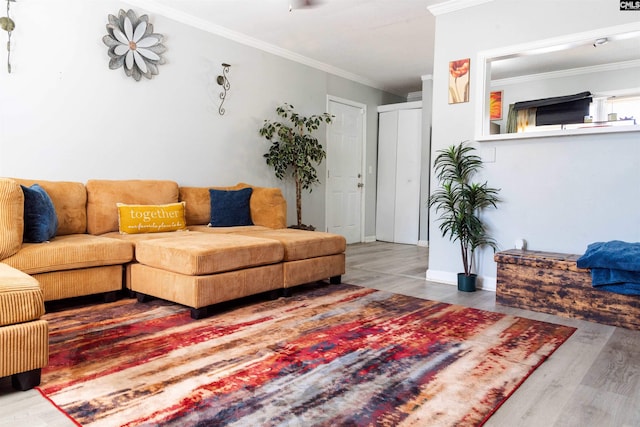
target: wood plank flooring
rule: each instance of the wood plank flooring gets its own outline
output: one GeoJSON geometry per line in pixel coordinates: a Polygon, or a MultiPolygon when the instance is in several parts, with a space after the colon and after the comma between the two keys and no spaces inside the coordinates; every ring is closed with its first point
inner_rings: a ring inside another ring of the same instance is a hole
{"type": "MultiPolygon", "coordinates": [[[[576,327],[576,333],[539,367],[490,419],[486,426],[577,427],[625,427],[640,426],[640,331],[636,331],[496,305],[494,292],[480,291],[472,293],[458,292],[454,286],[427,282],[425,276],[428,260],[428,249],[422,247],[376,242],[350,245],[347,250],[347,272],[343,277],[343,282],[429,299],[494,311],[576,327]]],[[[0,381],[0,427],[30,426],[63,427],[74,425],[36,391],[14,392],[7,377],[0,381]]]]}

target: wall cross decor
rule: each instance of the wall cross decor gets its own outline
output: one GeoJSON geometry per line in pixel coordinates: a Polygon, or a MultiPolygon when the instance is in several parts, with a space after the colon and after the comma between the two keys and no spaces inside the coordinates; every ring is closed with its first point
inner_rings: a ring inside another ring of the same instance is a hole
{"type": "Polygon", "coordinates": [[[226,111],[223,107],[223,105],[226,99],[227,93],[230,89],[230,83],[228,79],[228,75],[230,68],[230,64],[222,63],[223,70],[221,75],[217,75],[217,80],[218,85],[222,86],[223,91],[219,94],[221,101],[220,105],[218,110],[220,115],[224,115],[226,111]]]}

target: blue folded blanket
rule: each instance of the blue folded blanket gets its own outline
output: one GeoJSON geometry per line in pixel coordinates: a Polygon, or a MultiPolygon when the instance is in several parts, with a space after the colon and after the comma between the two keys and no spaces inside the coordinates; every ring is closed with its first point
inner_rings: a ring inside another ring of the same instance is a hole
{"type": "Polygon", "coordinates": [[[640,243],[630,243],[619,241],[611,241],[607,242],[597,242],[589,245],[584,255],[577,260],[577,267],[582,268],[591,268],[592,285],[601,289],[628,295],[640,295],[640,243]]]}

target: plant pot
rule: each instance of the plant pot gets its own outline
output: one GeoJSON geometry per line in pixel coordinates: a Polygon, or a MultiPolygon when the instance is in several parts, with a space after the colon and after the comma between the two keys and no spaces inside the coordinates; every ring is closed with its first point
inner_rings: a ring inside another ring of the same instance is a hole
{"type": "Polygon", "coordinates": [[[466,275],[463,273],[458,273],[457,278],[457,282],[458,290],[466,292],[476,292],[476,283],[477,275],[475,274],[466,275]]]}
{"type": "Polygon", "coordinates": [[[315,231],[316,228],[315,227],[311,225],[301,224],[300,226],[296,225],[292,225],[287,228],[293,229],[296,229],[310,231],[315,231]]]}

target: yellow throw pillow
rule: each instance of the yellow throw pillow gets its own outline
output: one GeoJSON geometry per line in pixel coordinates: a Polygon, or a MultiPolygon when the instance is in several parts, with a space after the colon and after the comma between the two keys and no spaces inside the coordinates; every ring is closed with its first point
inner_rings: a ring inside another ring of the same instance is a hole
{"type": "Polygon", "coordinates": [[[186,230],[185,209],[185,202],[180,202],[161,205],[138,205],[117,203],[119,224],[119,231],[123,234],[130,234],[164,232],[186,230]]]}

